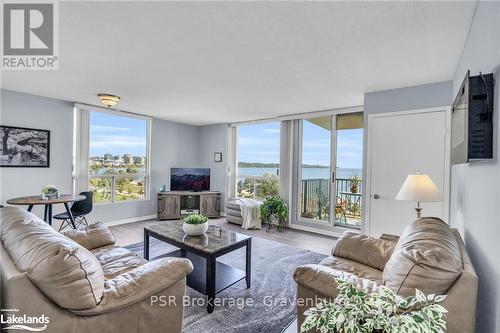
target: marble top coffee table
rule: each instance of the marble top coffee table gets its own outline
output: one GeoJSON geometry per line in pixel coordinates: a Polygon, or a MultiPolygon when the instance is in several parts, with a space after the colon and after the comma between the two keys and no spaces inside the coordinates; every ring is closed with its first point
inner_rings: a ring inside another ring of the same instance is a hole
{"type": "Polygon", "coordinates": [[[201,236],[192,237],[185,234],[182,228],[182,221],[174,221],[152,225],[144,228],[144,258],[149,260],[149,238],[152,237],[172,245],[180,249],[161,256],[162,257],[182,257],[190,259],[193,264],[194,268],[193,272],[187,276],[187,285],[190,287],[207,296],[207,309],[208,313],[212,313],[214,309],[214,305],[215,295],[244,279],[246,280],[247,288],[250,288],[251,276],[251,237],[235,232],[211,226],[205,235],[201,236]],[[246,247],[246,269],[243,271],[227,264],[217,261],[217,258],[242,247],[246,247]]]}

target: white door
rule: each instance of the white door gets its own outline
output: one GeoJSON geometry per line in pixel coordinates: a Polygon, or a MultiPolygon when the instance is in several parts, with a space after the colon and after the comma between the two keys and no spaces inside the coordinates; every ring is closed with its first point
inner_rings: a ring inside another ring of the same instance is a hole
{"type": "Polygon", "coordinates": [[[414,173],[428,174],[444,196],[444,202],[422,203],[422,216],[436,216],[448,222],[449,168],[449,135],[446,130],[448,122],[448,109],[428,109],[414,111],[371,115],[368,118],[367,184],[368,188],[366,217],[366,232],[374,236],[379,236],[383,233],[399,235],[408,224],[416,218],[415,209],[416,203],[394,200],[407,175],[414,173]]]}

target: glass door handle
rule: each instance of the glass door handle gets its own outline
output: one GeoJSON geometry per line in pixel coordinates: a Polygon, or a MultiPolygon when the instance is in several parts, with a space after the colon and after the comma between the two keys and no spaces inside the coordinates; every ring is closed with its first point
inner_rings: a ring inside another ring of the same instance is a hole
{"type": "Polygon", "coordinates": [[[377,194],[374,194],[373,197],[374,199],[378,199],[381,197],[377,194]]]}

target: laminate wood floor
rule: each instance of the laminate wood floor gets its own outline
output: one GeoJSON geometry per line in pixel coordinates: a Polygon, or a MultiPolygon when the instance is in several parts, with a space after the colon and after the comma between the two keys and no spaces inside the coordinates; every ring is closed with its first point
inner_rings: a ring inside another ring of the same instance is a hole
{"type": "MultiPolygon", "coordinates": [[[[324,254],[329,255],[335,239],[334,237],[326,236],[299,230],[291,229],[286,229],[282,232],[278,232],[275,227],[270,232],[266,232],[265,229],[259,230],[244,230],[238,225],[228,223],[224,217],[219,219],[210,219],[209,222],[211,225],[215,225],[241,233],[256,237],[260,237],[304,249],[324,254]]],[[[172,221],[148,220],[144,221],[129,223],[110,227],[116,238],[118,246],[123,246],[143,241],[143,228],[148,225],[160,223],[172,223],[172,221]]]]}
{"type": "MultiPolygon", "coordinates": [[[[238,225],[228,223],[224,217],[219,219],[212,219],[208,221],[212,225],[217,225],[221,227],[235,231],[240,233],[275,241],[300,248],[324,254],[329,255],[334,242],[336,238],[294,229],[286,229],[282,232],[278,232],[275,227],[270,232],[266,232],[265,228],[261,230],[244,230],[238,225]]],[[[130,223],[110,227],[114,234],[118,245],[123,246],[136,243],[143,241],[143,230],[145,226],[160,223],[173,223],[171,221],[147,220],[143,221],[130,223]]],[[[297,333],[297,323],[295,319],[288,328],[282,333],[297,333]]]]}

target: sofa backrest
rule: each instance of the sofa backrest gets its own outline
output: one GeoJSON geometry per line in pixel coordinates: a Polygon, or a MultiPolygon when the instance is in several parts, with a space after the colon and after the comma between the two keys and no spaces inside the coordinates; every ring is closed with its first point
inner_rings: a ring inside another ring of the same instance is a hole
{"type": "Polygon", "coordinates": [[[463,267],[461,250],[455,235],[445,222],[437,218],[426,218],[418,219],[409,225],[402,234],[391,257],[385,266],[383,273],[384,284],[403,296],[415,295],[415,287],[427,294],[444,294],[452,285],[462,273],[463,267]]]}
{"type": "Polygon", "coordinates": [[[33,283],[49,298],[61,307],[73,310],[94,308],[101,299],[104,288],[104,276],[101,265],[95,256],[89,251],[75,242],[60,234],[33,214],[16,207],[3,207],[0,212],[1,240],[10,257],[20,271],[26,272],[33,283]]]}

